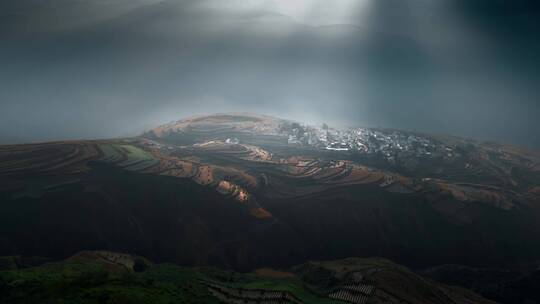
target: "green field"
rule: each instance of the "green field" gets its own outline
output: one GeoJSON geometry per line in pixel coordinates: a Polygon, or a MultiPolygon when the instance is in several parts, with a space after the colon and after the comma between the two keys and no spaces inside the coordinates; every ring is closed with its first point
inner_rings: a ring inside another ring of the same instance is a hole
{"type": "Polygon", "coordinates": [[[206,288],[198,282],[199,274],[192,270],[172,265],[153,265],[144,272],[134,273],[122,272],[118,273],[107,271],[101,264],[64,262],[17,270],[0,271],[0,303],[160,303],[218,303],[217,299],[210,295],[206,288]]]}
{"type": "Polygon", "coordinates": [[[123,144],[100,144],[99,147],[103,151],[104,157],[100,160],[107,162],[116,164],[128,170],[134,171],[138,171],[143,170],[151,166],[155,165],[158,161],[152,157],[149,153],[133,145],[123,144]]]}
{"type": "Polygon", "coordinates": [[[122,154],[118,148],[117,149],[117,145],[109,144],[100,144],[99,147],[101,151],[102,151],[104,155],[101,159],[101,161],[110,162],[117,162],[121,160],[122,158],[122,154]]]}
{"type": "Polygon", "coordinates": [[[233,288],[284,291],[289,292],[305,303],[340,303],[333,300],[319,297],[305,288],[300,280],[295,278],[279,279],[271,279],[258,277],[254,275],[234,273],[213,269],[186,268],[171,264],[149,264],[145,270],[140,272],[114,271],[105,268],[103,264],[88,262],[83,263],[68,261],[21,269],[5,268],[10,270],[0,271],[0,303],[159,303],[220,303],[201,282],[214,282],[220,285],[233,288]],[[231,278],[224,282],[220,282],[224,278],[231,278]]]}

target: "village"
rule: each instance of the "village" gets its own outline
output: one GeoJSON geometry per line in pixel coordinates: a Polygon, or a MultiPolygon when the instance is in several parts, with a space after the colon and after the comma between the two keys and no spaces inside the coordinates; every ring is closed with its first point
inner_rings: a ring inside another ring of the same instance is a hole
{"type": "Polygon", "coordinates": [[[435,157],[452,158],[460,155],[450,146],[442,145],[430,138],[410,133],[390,130],[385,130],[366,128],[351,128],[343,130],[331,128],[324,124],[320,127],[315,127],[293,123],[289,128],[282,128],[282,132],[287,136],[289,145],[307,146],[330,151],[362,153],[363,154],[381,154],[392,161],[396,154],[418,157],[435,158],[435,157]]]}

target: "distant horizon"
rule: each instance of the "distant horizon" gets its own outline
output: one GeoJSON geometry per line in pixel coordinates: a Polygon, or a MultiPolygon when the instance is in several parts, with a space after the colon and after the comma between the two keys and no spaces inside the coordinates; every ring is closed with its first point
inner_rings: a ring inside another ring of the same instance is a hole
{"type": "Polygon", "coordinates": [[[0,145],[17,145],[32,144],[81,140],[96,141],[103,140],[124,139],[135,138],[143,135],[147,132],[164,125],[192,118],[220,115],[246,115],[265,116],[270,118],[281,119],[304,124],[308,126],[319,127],[326,123],[331,128],[342,130],[357,128],[388,130],[400,131],[435,136],[454,137],[486,144],[496,144],[510,146],[514,146],[518,148],[533,151],[540,151],[539,147],[529,147],[525,145],[503,142],[491,139],[470,137],[442,132],[431,132],[420,130],[389,127],[379,125],[377,126],[355,125],[339,126],[322,121],[320,122],[309,122],[262,113],[252,112],[242,112],[235,111],[231,112],[214,112],[216,113],[206,112],[194,113],[180,118],[157,124],[152,127],[146,128],[140,131],[132,132],[132,135],[122,135],[106,137],[81,137],[41,139],[29,140],[30,141],[15,140],[9,141],[0,137],[0,145]]]}
{"type": "Polygon", "coordinates": [[[445,0],[433,1],[403,0],[300,0],[296,1],[274,0],[102,0],[90,1],[42,0],[5,0],[0,3],[0,107],[0,142],[23,142],[55,139],[100,138],[131,136],[162,123],[197,113],[248,111],[314,123],[325,122],[338,126],[374,126],[454,135],[540,149],[540,91],[540,43],[540,5],[534,1],[445,0]]]}

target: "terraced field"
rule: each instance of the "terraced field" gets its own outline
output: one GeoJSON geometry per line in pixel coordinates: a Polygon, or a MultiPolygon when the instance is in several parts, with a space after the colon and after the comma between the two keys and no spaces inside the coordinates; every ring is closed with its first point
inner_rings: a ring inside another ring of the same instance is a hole
{"type": "MultiPolygon", "coordinates": [[[[427,281],[404,268],[387,261],[374,259],[363,259],[310,263],[293,267],[284,278],[268,276],[269,272],[238,273],[210,268],[187,268],[169,264],[154,264],[141,257],[105,251],[84,251],[64,261],[44,264],[40,266],[14,266],[10,269],[0,268],[0,299],[1,303],[42,302],[97,303],[105,301],[109,303],[183,303],[294,304],[313,304],[380,303],[415,303],[428,304],[465,303],[492,303],[471,292],[427,281]],[[320,285],[325,274],[332,278],[331,285],[320,285]],[[418,287],[423,289],[424,296],[417,294],[418,287]],[[403,287],[395,288],[396,284],[403,284],[403,287]],[[333,266],[338,266],[339,270],[332,270],[333,266]],[[391,295],[384,292],[392,289],[391,295]],[[314,279],[319,285],[311,284],[314,279]]],[[[0,261],[11,259],[4,256],[0,261]]]]}
{"type": "MultiPolygon", "coordinates": [[[[60,142],[0,147],[0,255],[37,255],[58,259],[68,257],[84,249],[121,251],[143,255],[159,262],[172,262],[192,266],[209,265],[244,271],[270,266],[285,268],[311,259],[320,260],[353,256],[382,256],[414,268],[430,267],[445,264],[466,264],[480,267],[526,265],[540,259],[540,163],[538,154],[511,147],[487,145],[454,139],[437,139],[440,144],[454,147],[459,157],[436,159],[398,156],[392,165],[381,155],[359,156],[349,152],[319,151],[300,145],[289,145],[279,133],[281,120],[257,117],[235,117],[219,115],[206,118],[201,117],[173,123],[136,138],[109,140],[60,142]]],[[[324,297],[331,295],[350,303],[365,303],[367,294],[355,293],[358,282],[325,289],[324,297]]],[[[384,289],[376,288],[371,295],[393,301],[391,291],[381,294],[384,289]]],[[[239,296],[232,290],[222,290],[220,296],[235,299],[239,296]]],[[[241,288],[221,284],[228,288],[241,288]]]]}
{"type": "Polygon", "coordinates": [[[59,171],[65,174],[75,174],[87,170],[86,163],[98,157],[99,153],[95,144],[84,142],[70,142],[68,143],[51,143],[31,145],[11,146],[3,146],[0,150],[0,171],[2,175],[21,175],[30,173],[35,174],[55,174],[59,171]]]}
{"type": "Polygon", "coordinates": [[[143,171],[159,163],[159,161],[154,158],[148,153],[140,148],[132,145],[108,144],[102,144],[98,146],[104,155],[100,160],[101,161],[112,163],[128,170],[137,171],[143,171]]]}

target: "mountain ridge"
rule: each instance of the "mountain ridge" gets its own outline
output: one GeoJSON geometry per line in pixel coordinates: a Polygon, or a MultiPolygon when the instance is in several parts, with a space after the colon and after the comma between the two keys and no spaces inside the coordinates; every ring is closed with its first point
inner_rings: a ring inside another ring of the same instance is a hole
{"type": "Polygon", "coordinates": [[[456,138],[440,138],[397,131],[356,128],[344,130],[313,126],[266,116],[220,114],[186,119],[169,124],[158,134],[154,132],[131,138],[0,146],[0,256],[13,255],[36,256],[64,259],[82,250],[104,250],[126,252],[147,257],[157,262],[171,262],[187,266],[214,266],[248,272],[261,267],[285,268],[311,260],[330,260],[356,256],[361,257],[380,256],[417,270],[447,264],[459,264],[474,267],[500,267],[510,269],[536,261],[540,255],[540,167],[537,156],[503,145],[489,145],[456,138]]]}

